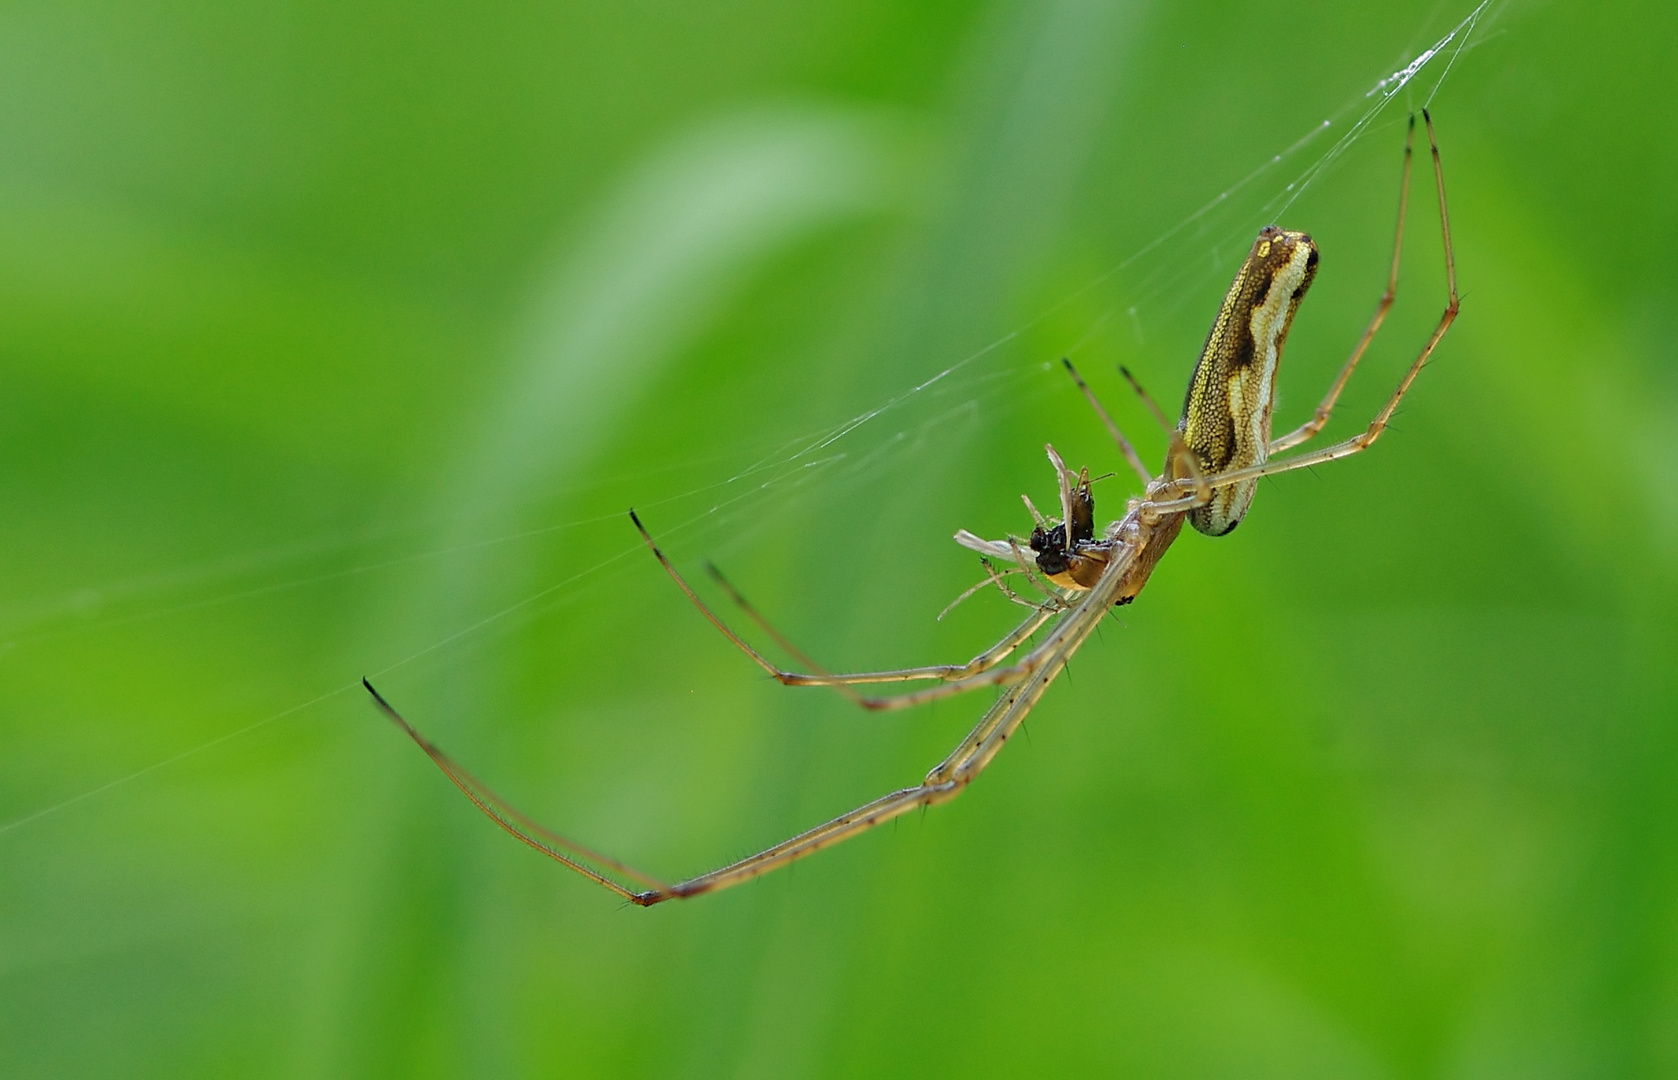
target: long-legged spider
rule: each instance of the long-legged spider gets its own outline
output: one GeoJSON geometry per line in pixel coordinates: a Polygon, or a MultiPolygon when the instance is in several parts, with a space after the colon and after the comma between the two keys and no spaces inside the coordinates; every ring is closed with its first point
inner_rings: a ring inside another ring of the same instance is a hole
{"type": "Polygon", "coordinates": [[[546,829],[512,807],[425,738],[367,684],[375,702],[481,810],[513,836],[639,906],[719,890],[759,876],[909,812],[954,798],[988,766],[1112,606],[1133,601],[1186,520],[1203,533],[1222,536],[1234,529],[1248,509],[1260,478],[1348,457],[1373,445],[1456,316],[1459,308],[1442,166],[1431,120],[1424,109],[1437,190],[1449,302],[1426,343],[1370,425],[1355,436],[1315,452],[1270,462],[1270,454],[1297,447],[1319,433],[1394,301],[1404,232],[1415,128],[1412,115],[1405,147],[1398,220],[1387,287],[1366,329],[1308,422],[1277,439],[1270,438],[1274,382],[1288,329],[1318,266],[1318,248],[1307,234],[1268,227],[1262,230],[1224,299],[1191,379],[1181,419],[1174,428],[1160,415],[1172,438],[1164,472],[1153,477],[1070,363],[1065,364],[1143,484],[1145,493],[1129,500],[1124,515],[1097,535],[1088,469],[1074,477],[1051,446],[1046,449],[1058,478],[1060,521],[1038,520],[1030,539],[983,540],[963,530],[955,540],[985,557],[1009,561],[1043,591],[1047,599],[1036,604],[1018,597],[986,561],[989,582],[1034,609],[1020,625],[966,663],[862,673],[828,674],[790,643],[725,583],[721,584],[754,622],[810,672],[783,671],[731,630],[699,597],[661,552],[632,510],[631,517],[655,557],[702,614],[752,660],[784,685],[833,687],[868,709],[899,709],[985,687],[1005,688],[969,734],[918,785],[895,791],[747,858],[676,884],[666,884],[546,829]],[[862,696],[856,686],[934,680],[938,685],[889,697],[862,696]],[[1051,621],[1044,639],[1011,664],[1002,663],[1051,621]],[[641,891],[624,886],[611,875],[641,883],[641,891]]]}

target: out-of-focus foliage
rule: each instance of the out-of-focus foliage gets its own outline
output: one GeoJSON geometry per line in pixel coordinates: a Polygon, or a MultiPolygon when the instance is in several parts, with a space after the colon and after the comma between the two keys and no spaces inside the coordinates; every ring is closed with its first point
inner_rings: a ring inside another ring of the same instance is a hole
{"type": "MultiPolygon", "coordinates": [[[[1364,113],[1363,93],[1468,13],[1420,1],[1367,5],[1228,3],[176,4],[15,3],[0,14],[0,737],[0,997],[3,1076],[997,1075],[1288,1076],[1672,1075],[1678,1062],[1678,325],[1678,94],[1673,5],[1516,3],[1490,12],[1433,102],[1449,178],[1465,309],[1386,440],[1365,457],[1265,483],[1246,526],[1226,541],[1185,536],[1139,602],[1105,624],[1005,755],[963,799],[728,893],[640,912],[495,831],[365,701],[354,681],[366,672],[421,726],[537,817],[666,877],[703,871],[922,775],[984,707],[973,699],[885,717],[770,683],[701,621],[640,548],[622,511],[633,503],[696,580],[710,557],[817,657],[846,669],[965,658],[1018,614],[992,593],[933,618],[980,571],[949,534],[1026,529],[1018,492],[1052,501],[1044,441],[1102,472],[1122,466],[1053,360],[1071,351],[1152,461],[1165,441],[1114,374],[1121,361],[1174,401],[1230,273],[1268,214],[1318,237],[1325,262],[1289,345],[1281,423],[1303,419],[1373,309],[1385,274],[1405,111],[1433,91],[1441,57],[1290,204],[1287,187],[1364,113]],[[1335,125],[1265,169],[1327,115],[1335,125]]],[[[1419,169],[1400,302],[1330,435],[1369,415],[1436,319],[1444,288],[1429,177],[1419,169]]],[[[1122,476],[1098,489],[1106,511],[1129,494],[1122,476]]]]}

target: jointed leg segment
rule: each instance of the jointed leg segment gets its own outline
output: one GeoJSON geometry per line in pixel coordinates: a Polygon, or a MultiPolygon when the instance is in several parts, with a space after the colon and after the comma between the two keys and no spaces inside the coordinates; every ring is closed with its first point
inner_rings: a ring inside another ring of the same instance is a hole
{"type": "Polygon", "coordinates": [[[1068,358],[1063,358],[1063,364],[1079,389],[1109,432],[1127,462],[1145,485],[1152,481],[1153,476],[1142,462],[1133,446],[1124,436],[1110,415],[1102,405],[1068,358]]]}
{"type": "Polygon", "coordinates": [[[1316,435],[1328,422],[1338,399],[1371,342],[1381,327],[1396,297],[1409,194],[1415,128],[1413,114],[1410,119],[1405,148],[1397,222],[1387,287],[1368,326],[1310,420],[1293,431],[1270,442],[1269,453],[1280,453],[1303,443],[1316,435]]]}
{"type": "Polygon", "coordinates": [[[1085,596],[1079,605],[1030,656],[1032,675],[1003,694],[955,749],[916,786],[894,792],[740,862],[664,889],[635,895],[635,902],[649,904],[672,898],[693,896],[745,881],[844,840],[917,808],[951,800],[986,768],[1078,648],[1104,616],[1123,577],[1123,566],[1133,554],[1133,550],[1085,596]]]}
{"type": "Polygon", "coordinates": [[[595,866],[604,867],[658,892],[669,887],[656,879],[549,830],[514,808],[417,731],[383,697],[365,677],[363,684],[380,710],[417,744],[459,790],[485,814],[516,839],[627,899],[634,900],[637,894],[596,870],[595,866]]]}
{"type": "Polygon", "coordinates": [[[1105,614],[1117,590],[1129,552],[1118,567],[1084,596],[1079,606],[1019,665],[1029,676],[1005,692],[964,739],[919,785],[893,792],[739,862],[670,886],[545,829],[514,809],[417,732],[376,690],[363,681],[382,711],[427,753],[451,781],[500,826],[518,839],[641,907],[697,895],[737,884],[824,849],[915,809],[953,799],[992,761],[1072,655],[1105,614]],[[599,866],[648,886],[643,892],[626,888],[594,867],[599,866]]]}
{"type": "Polygon", "coordinates": [[[786,686],[830,686],[865,708],[875,711],[899,709],[989,686],[995,686],[1023,678],[1030,670],[1017,665],[999,669],[998,665],[1059,612],[1057,608],[1046,605],[1038,609],[1000,641],[965,664],[928,666],[867,673],[825,673],[769,623],[729,585],[727,589],[739,600],[749,616],[799,661],[819,670],[814,673],[791,672],[780,669],[741,638],[706,605],[664,555],[633,511],[630,516],[649,548],[670,577],[713,626],[772,677],[786,686]],[[937,679],[945,685],[893,697],[864,697],[848,689],[856,685],[906,682],[937,679]]]}

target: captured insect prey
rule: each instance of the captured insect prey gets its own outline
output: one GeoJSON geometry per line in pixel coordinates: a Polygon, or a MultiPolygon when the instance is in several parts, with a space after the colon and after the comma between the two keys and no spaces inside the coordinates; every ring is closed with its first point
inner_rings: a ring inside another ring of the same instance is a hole
{"type": "Polygon", "coordinates": [[[754,625],[807,670],[787,671],[773,664],[712,611],[664,555],[633,510],[629,515],[655,559],[704,617],[755,663],[785,686],[832,688],[866,710],[894,710],[994,686],[1002,691],[966,737],[920,783],[890,793],[756,854],[688,880],[669,885],[548,830],[519,812],[432,744],[366,683],[378,707],[409,736],[477,807],[516,838],[640,907],[713,892],[757,877],[917,809],[952,800],[988,766],[1111,608],[1134,600],[1186,522],[1205,535],[1223,536],[1235,529],[1250,508],[1260,478],[1348,457],[1372,446],[1457,316],[1459,306],[1443,173],[1431,118],[1423,109],[1437,195],[1448,300],[1435,327],[1368,428],[1325,448],[1280,460],[1272,457],[1318,435],[1394,301],[1405,225],[1416,124],[1412,115],[1405,143],[1397,225],[1387,285],[1366,328],[1308,421],[1278,438],[1270,436],[1275,382],[1289,327],[1318,269],[1318,247],[1308,234],[1269,226],[1261,231],[1223,300],[1191,377],[1180,418],[1174,425],[1126,371],[1125,377],[1170,436],[1170,447],[1160,475],[1153,475],[1068,359],[1065,366],[1143,486],[1118,519],[1098,531],[1089,469],[1072,472],[1052,446],[1045,447],[1058,487],[1059,517],[1046,519],[1026,498],[1035,525],[1028,538],[983,539],[964,530],[954,536],[958,544],[981,555],[989,585],[1030,611],[1018,626],[966,663],[855,673],[828,673],[783,636],[714,570],[718,583],[754,625]],[[917,682],[935,684],[887,696],[864,695],[857,687],[917,682]],[[1028,581],[1039,598],[1023,597],[1004,578],[1028,581]]]}

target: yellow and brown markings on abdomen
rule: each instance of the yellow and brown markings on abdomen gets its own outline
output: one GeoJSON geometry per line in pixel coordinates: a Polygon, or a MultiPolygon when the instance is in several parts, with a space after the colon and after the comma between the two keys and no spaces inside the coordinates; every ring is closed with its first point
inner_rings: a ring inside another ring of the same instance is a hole
{"type": "MultiPolygon", "coordinates": [[[[1319,252],[1309,235],[1270,227],[1263,229],[1234,280],[1215,319],[1189,385],[1179,429],[1205,477],[1264,463],[1269,439],[1275,380],[1285,339],[1299,305],[1316,272],[1319,252]]],[[[1214,489],[1211,502],[1190,512],[1190,522],[1202,533],[1219,536],[1233,530],[1247,511],[1257,486],[1256,480],[1214,489]]]]}

